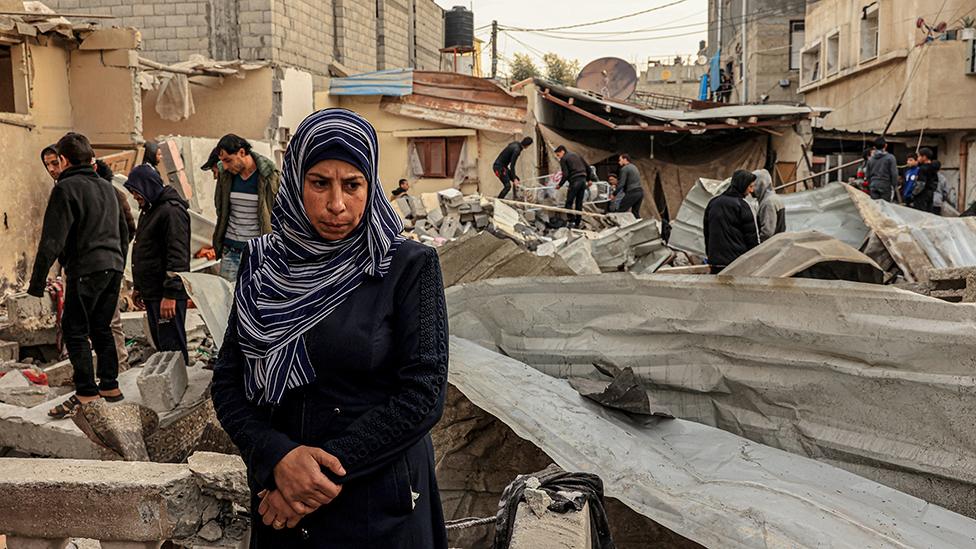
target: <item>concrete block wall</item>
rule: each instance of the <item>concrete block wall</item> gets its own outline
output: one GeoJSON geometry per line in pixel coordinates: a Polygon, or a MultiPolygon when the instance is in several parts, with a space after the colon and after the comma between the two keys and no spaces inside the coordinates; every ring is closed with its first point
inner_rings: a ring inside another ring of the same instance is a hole
{"type": "Polygon", "coordinates": [[[443,16],[444,10],[437,5],[433,0],[412,0],[414,4],[414,19],[415,23],[414,42],[414,53],[415,67],[419,70],[440,70],[440,64],[441,56],[439,52],[444,43],[444,27],[443,16]]]}
{"type": "Polygon", "coordinates": [[[410,16],[411,0],[377,0],[377,69],[381,70],[408,67],[410,63],[410,35],[409,28],[411,20],[410,16]]]}
{"type": "Polygon", "coordinates": [[[314,74],[323,76],[328,74],[328,67],[333,58],[334,40],[334,13],[332,1],[308,0],[274,0],[273,5],[273,54],[276,61],[309,71],[314,74]]]}
{"type": "Polygon", "coordinates": [[[333,0],[335,19],[336,47],[335,56],[338,61],[355,73],[376,71],[377,66],[377,7],[375,2],[366,2],[362,0],[333,0]]]}

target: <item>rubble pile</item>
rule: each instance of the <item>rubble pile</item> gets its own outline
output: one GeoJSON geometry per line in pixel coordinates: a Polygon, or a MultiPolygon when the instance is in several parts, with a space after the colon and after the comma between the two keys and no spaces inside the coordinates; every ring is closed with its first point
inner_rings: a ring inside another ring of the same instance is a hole
{"type": "MultiPolygon", "coordinates": [[[[566,227],[566,217],[571,211],[546,204],[487,198],[477,194],[465,195],[453,188],[435,193],[425,193],[419,197],[407,196],[394,200],[394,207],[403,220],[408,237],[434,247],[442,247],[449,243],[470,242],[466,237],[486,232],[511,241],[524,250],[540,257],[560,257],[571,272],[562,274],[599,274],[603,272],[628,271],[648,275],[679,257],[662,239],[660,222],[651,219],[639,220],[630,213],[603,214],[592,209],[582,212],[581,229],[566,227]]],[[[512,271],[508,276],[530,276],[537,274],[529,271],[512,271]]],[[[494,263],[490,268],[498,268],[492,258],[483,256],[494,263]]]]}

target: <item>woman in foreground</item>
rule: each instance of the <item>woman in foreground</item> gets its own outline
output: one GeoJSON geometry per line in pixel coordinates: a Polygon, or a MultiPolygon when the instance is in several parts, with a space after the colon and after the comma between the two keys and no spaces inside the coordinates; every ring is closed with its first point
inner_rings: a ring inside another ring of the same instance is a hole
{"type": "Polygon", "coordinates": [[[242,264],[226,336],[215,368],[212,395],[219,420],[238,447],[246,463],[252,495],[252,549],[287,547],[357,548],[371,547],[446,548],[447,543],[434,469],[430,431],[442,414],[447,379],[448,331],[442,279],[436,251],[400,236],[403,226],[384,195],[378,176],[378,150],[375,129],[361,116],[340,108],[310,114],[292,138],[285,156],[281,187],[273,213],[273,233],[251,241],[242,264]]]}

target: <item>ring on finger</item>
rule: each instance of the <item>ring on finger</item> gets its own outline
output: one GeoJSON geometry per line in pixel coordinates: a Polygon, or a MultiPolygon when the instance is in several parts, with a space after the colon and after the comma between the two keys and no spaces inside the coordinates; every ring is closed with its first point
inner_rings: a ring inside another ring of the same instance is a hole
{"type": "Polygon", "coordinates": [[[273,527],[276,529],[283,529],[286,524],[284,521],[276,520],[274,521],[273,522],[273,527]]]}

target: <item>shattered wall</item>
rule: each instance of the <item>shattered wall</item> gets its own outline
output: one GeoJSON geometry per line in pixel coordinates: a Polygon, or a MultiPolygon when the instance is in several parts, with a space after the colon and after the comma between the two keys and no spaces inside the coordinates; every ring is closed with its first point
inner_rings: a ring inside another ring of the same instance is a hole
{"type": "Polygon", "coordinates": [[[269,135],[277,125],[273,120],[273,91],[274,69],[269,66],[254,70],[241,72],[241,78],[234,76],[221,78],[211,77],[194,77],[193,81],[202,84],[190,86],[196,111],[190,118],[175,122],[163,119],[155,110],[158,90],[143,92],[143,130],[147,140],[162,135],[187,135],[218,138],[227,133],[235,133],[247,139],[267,139],[275,136],[269,135]]]}
{"type": "Polygon", "coordinates": [[[12,291],[24,285],[32,267],[45,210],[53,183],[41,163],[40,152],[42,148],[55,142],[68,131],[78,131],[88,136],[94,144],[124,146],[133,144],[141,133],[141,101],[138,95],[129,50],[91,50],[69,49],[52,39],[45,45],[33,44],[12,46],[18,75],[24,75],[23,86],[27,100],[24,114],[0,113],[0,169],[3,173],[4,188],[0,195],[0,231],[4,243],[0,250],[0,294],[12,291]]]}

